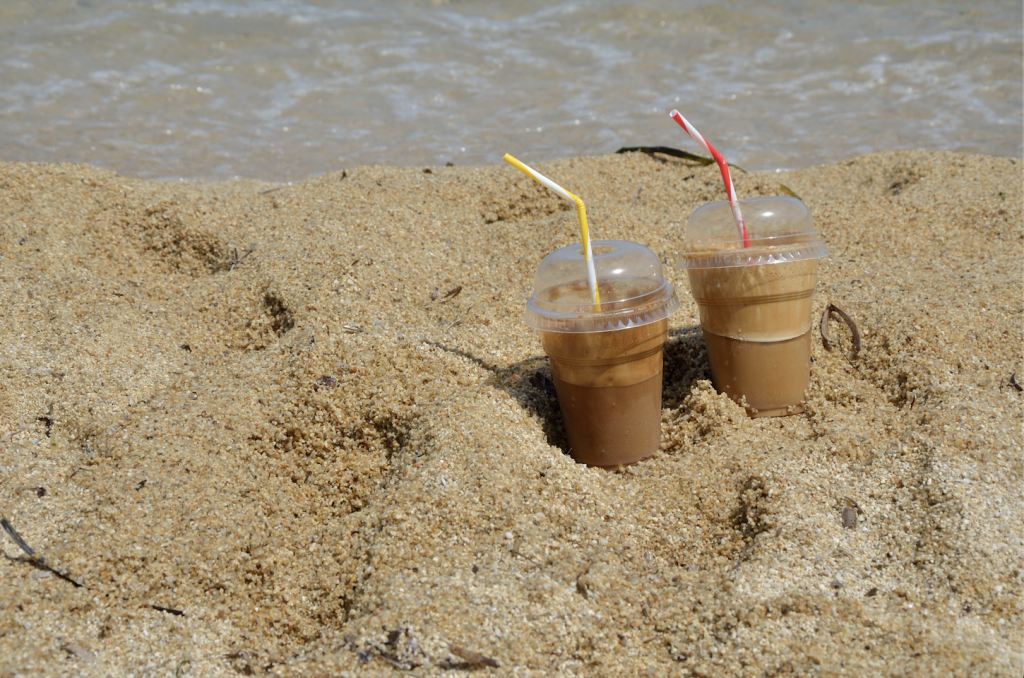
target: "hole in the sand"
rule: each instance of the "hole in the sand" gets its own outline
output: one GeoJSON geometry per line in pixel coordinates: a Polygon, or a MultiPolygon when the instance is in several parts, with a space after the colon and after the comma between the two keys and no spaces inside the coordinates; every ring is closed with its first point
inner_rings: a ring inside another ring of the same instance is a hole
{"type": "Polygon", "coordinates": [[[889,192],[893,197],[898,195],[911,186],[920,182],[925,174],[914,164],[905,164],[897,166],[893,169],[888,178],[890,183],[888,189],[889,192]]]}
{"type": "Polygon", "coordinates": [[[731,515],[731,521],[735,529],[741,532],[745,538],[753,539],[758,535],[770,529],[773,525],[767,504],[769,496],[767,484],[762,478],[755,476],[750,476],[744,482],[741,488],[739,498],[739,504],[731,515]]]}
{"type": "Polygon", "coordinates": [[[247,343],[246,348],[250,350],[262,350],[293,328],[295,324],[294,316],[281,297],[275,291],[265,290],[260,301],[259,312],[246,322],[245,330],[247,337],[247,343]]]}
{"type": "Polygon", "coordinates": [[[199,228],[192,217],[172,203],[164,202],[124,214],[123,223],[126,232],[137,234],[142,250],[155,254],[161,262],[176,270],[195,276],[229,270],[231,266],[229,246],[214,235],[199,228]]]}
{"type": "Polygon", "coordinates": [[[662,408],[674,410],[679,408],[690,393],[694,382],[701,380],[711,380],[710,369],[707,359],[702,332],[699,325],[691,327],[670,330],[668,340],[664,347],[662,408]]]}
{"type": "Polygon", "coordinates": [[[291,313],[282,300],[277,295],[267,292],[264,297],[263,303],[267,311],[272,318],[271,325],[272,330],[279,336],[283,335],[294,327],[294,320],[291,313]]]}

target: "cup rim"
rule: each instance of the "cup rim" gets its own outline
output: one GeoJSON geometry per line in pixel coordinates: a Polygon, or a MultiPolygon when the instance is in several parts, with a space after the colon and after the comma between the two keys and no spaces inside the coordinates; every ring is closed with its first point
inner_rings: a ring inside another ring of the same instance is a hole
{"type": "Polygon", "coordinates": [[[540,298],[535,291],[527,303],[525,322],[530,326],[541,331],[580,333],[613,331],[646,325],[668,317],[681,307],[672,285],[666,281],[662,281],[661,285],[641,295],[600,304],[600,311],[597,304],[565,303],[551,302],[540,298]]]}
{"type": "Polygon", "coordinates": [[[755,239],[751,239],[751,247],[745,249],[741,240],[699,241],[687,244],[687,250],[680,254],[676,263],[677,269],[695,269],[720,268],[777,264],[822,258],[828,256],[828,249],[826,243],[816,231],[781,235],[755,239]],[[708,247],[711,243],[725,245],[736,245],[735,247],[721,248],[708,247]]]}

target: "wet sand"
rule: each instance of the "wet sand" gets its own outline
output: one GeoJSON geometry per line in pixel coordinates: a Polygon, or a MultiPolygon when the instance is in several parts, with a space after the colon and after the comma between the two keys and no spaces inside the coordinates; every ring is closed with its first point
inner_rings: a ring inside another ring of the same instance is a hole
{"type": "MultiPolygon", "coordinates": [[[[566,454],[557,402],[529,378],[550,373],[538,337],[520,321],[535,267],[546,253],[575,241],[575,211],[510,168],[356,168],[290,186],[159,184],[72,165],[0,164],[0,276],[5,311],[0,336],[0,510],[31,548],[78,587],[31,563],[8,536],[0,534],[0,676],[468,675],[739,676],[815,675],[1020,676],[1023,668],[1021,393],[1009,380],[1022,379],[1022,173],[1019,159],[900,151],[805,170],[736,176],[739,196],[775,195],[784,183],[806,200],[832,253],[822,264],[814,314],[832,302],[856,319],[864,348],[853,358],[848,330],[833,320],[831,351],[814,334],[811,391],[804,415],[750,421],[736,404],[714,392],[685,272],[665,267],[684,305],[669,321],[661,449],[653,458],[617,474],[576,465],[566,454]]],[[[537,168],[586,200],[595,237],[639,240],[672,264],[690,211],[723,195],[716,168],[639,155],[566,159],[537,168]]]]}

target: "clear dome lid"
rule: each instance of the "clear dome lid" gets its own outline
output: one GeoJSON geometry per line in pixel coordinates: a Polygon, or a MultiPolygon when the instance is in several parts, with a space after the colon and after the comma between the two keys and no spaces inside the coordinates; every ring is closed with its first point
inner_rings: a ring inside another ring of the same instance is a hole
{"type": "Polygon", "coordinates": [[[816,231],[810,211],[802,201],[789,197],[779,196],[738,201],[750,241],[751,246],[745,248],[728,202],[717,202],[704,205],[695,210],[687,222],[684,249],[677,262],[677,268],[690,269],[716,268],[781,263],[825,257],[828,253],[826,244],[816,231]]]}
{"type": "Polygon", "coordinates": [[[582,243],[561,248],[550,254],[541,262],[536,273],[534,291],[527,305],[525,322],[530,326],[541,331],[573,333],[610,331],[645,325],[666,318],[679,309],[680,305],[673,288],[665,279],[660,261],[650,249],[633,242],[608,240],[592,242],[592,252],[601,304],[595,304],[587,280],[587,272],[582,243]]]}

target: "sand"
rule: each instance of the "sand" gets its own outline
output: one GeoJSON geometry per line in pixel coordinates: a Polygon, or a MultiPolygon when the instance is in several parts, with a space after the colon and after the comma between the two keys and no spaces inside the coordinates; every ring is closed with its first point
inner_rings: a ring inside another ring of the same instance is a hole
{"type": "MultiPolygon", "coordinates": [[[[521,322],[534,271],[544,254],[576,240],[574,210],[508,167],[353,168],[295,185],[154,183],[73,165],[0,164],[0,286],[4,300],[0,350],[0,512],[46,562],[81,587],[36,566],[0,533],[0,676],[470,675],[565,676],[1014,676],[1023,668],[1021,392],[1009,382],[1022,377],[1022,173],[1019,159],[901,151],[872,155],[804,171],[737,175],[740,196],[775,195],[784,183],[806,200],[830,249],[813,302],[816,318],[829,302],[853,316],[864,338],[855,358],[845,326],[833,320],[831,351],[815,333],[808,412],[788,418],[749,420],[738,406],[714,392],[685,271],[665,267],[684,306],[669,322],[661,450],[651,459],[617,474],[577,465],[566,455],[556,399],[530,382],[535,372],[551,375],[537,335],[521,322]]],[[[723,196],[716,168],[637,154],[561,160],[537,168],[586,200],[595,237],[639,240],[673,264],[691,210],[723,196]]]]}

